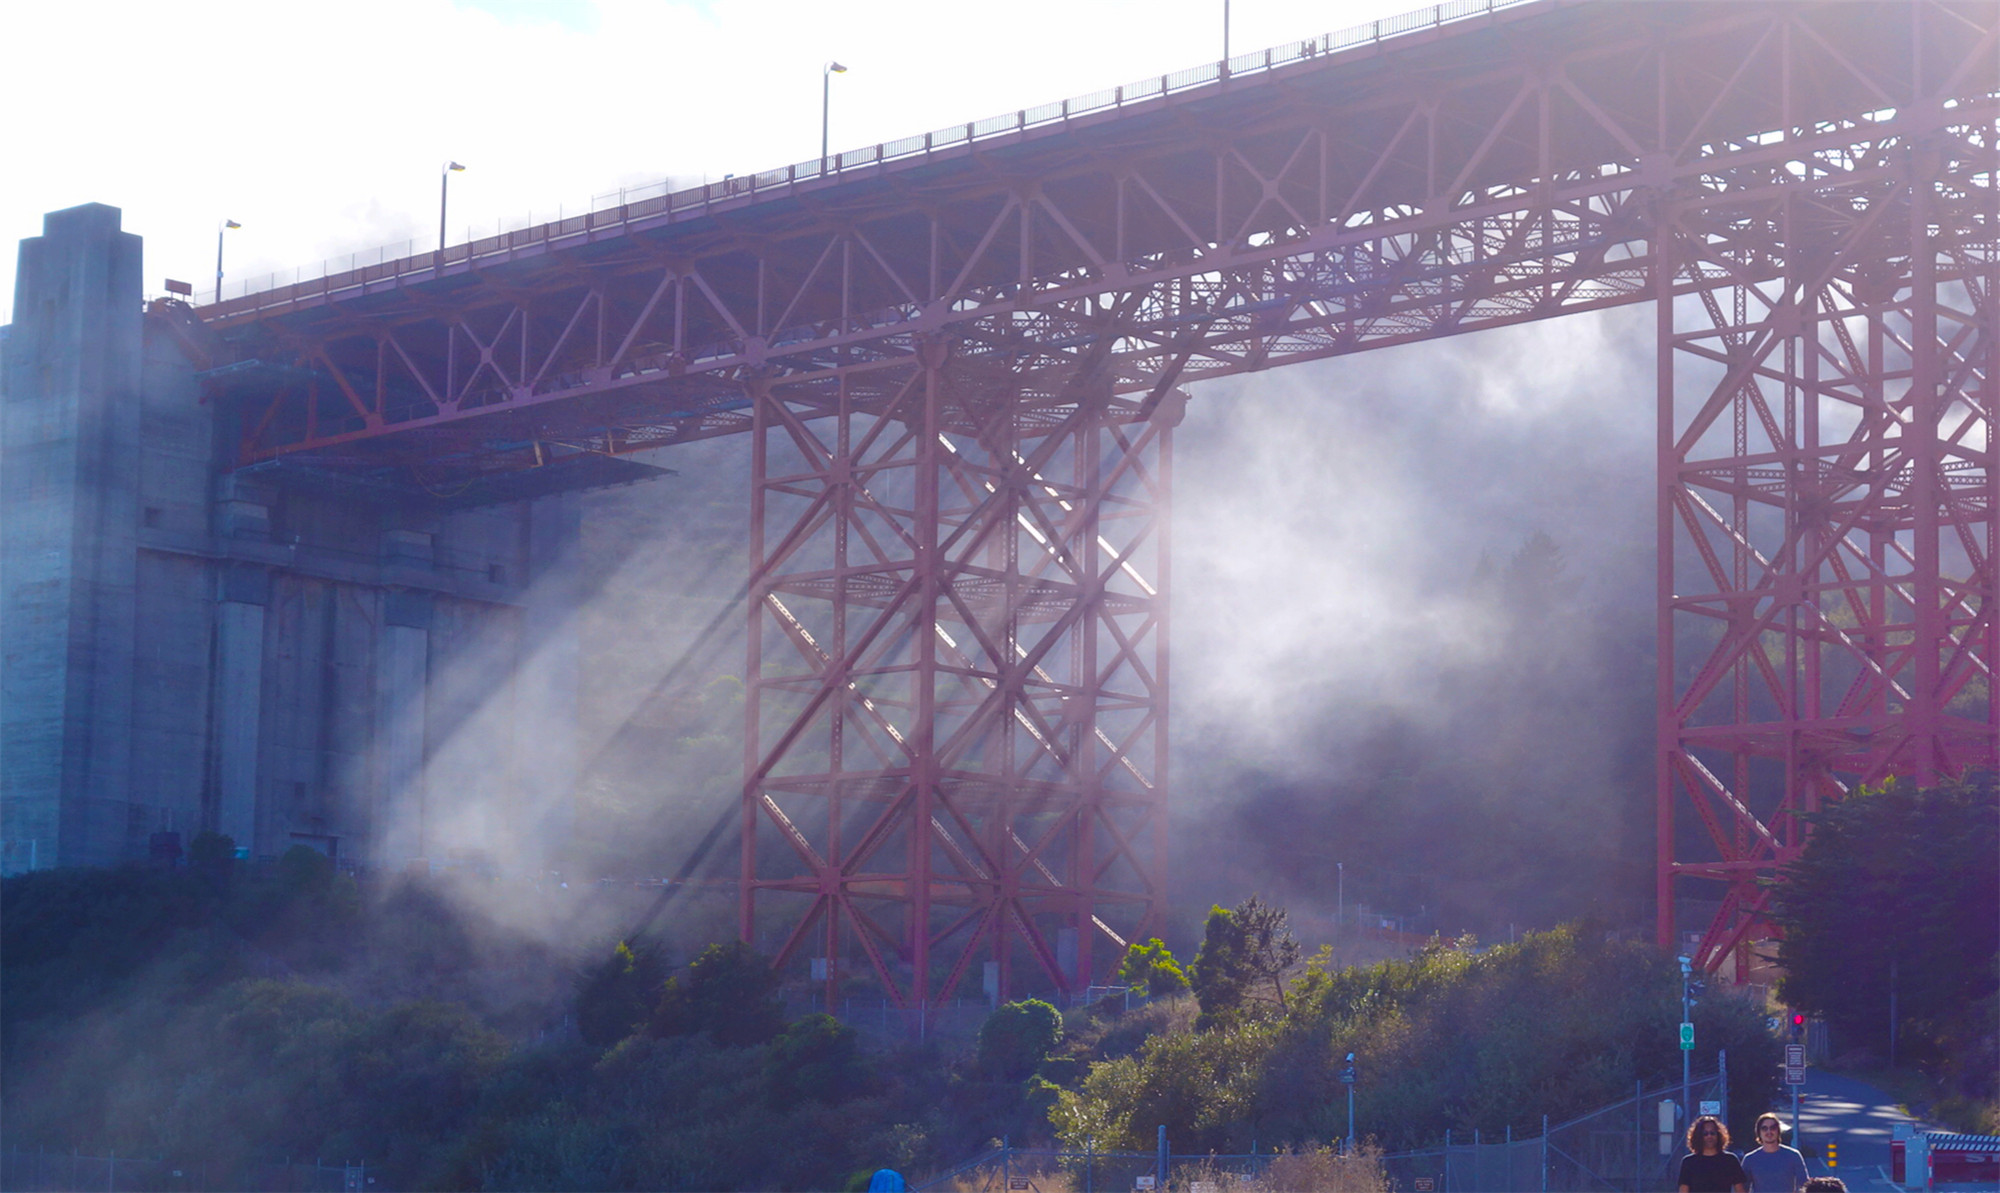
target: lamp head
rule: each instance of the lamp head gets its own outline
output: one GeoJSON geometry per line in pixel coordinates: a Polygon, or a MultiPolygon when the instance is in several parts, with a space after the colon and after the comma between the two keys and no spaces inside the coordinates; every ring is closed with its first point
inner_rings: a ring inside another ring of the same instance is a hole
{"type": "Polygon", "coordinates": [[[849,69],[837,61],[830,61],[827,65],[825,69],[828,73],[846,73],[849,69]]]}
{"type": "Polygon", "coordinates": [[[467,167],[455,161],[449,161],[446,168],[450,172],[463,172],[467,167]]]}
{"type": "Polygon", "coordinates": [[[239,229],[243,226],[239,222],[232,220],[225,220],[224,225],[225,229],[239,229]]]}

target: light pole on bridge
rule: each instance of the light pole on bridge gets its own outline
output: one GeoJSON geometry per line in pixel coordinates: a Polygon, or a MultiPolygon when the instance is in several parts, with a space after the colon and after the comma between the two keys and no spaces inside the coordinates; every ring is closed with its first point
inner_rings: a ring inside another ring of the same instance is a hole
{"type": "Polygon", "coordinates": [[[825,171],[829,153],[830,101],[830,76],[834,73],[846,73],[848,68],[837,61],[829,61],[823,66],[822,77],[822,138],[820,162],[822,175],[825,171]]]}
{"type": "Polygon", "coordinates": [[[441,187],[438,250],[441,258],[446,242],[446,213],[448,201],[448,186],[450,173],[463,171],[467,168],[454,160],[448,160],[441,172],[441,187]]]}
{"type": "Polygon", "coordinates": [[[240,229],[242,225],[232,219],[225,219],[218,229],[218,244],[216,274],[215,301],[219,304],[222,298],[224,238],[226,231],[232,229],[240,229]]]}

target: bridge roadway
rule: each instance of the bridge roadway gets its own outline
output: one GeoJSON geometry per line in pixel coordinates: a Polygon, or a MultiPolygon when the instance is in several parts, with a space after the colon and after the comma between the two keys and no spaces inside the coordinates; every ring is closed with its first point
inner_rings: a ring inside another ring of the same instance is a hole
{"type": "Polygon", "coordinates": [[[927,335],[1045,386],[1088,360],[1123,395],[1157,396],[1164,385],[1654,297],[1649,281],[1658,205],[1752,211],[1788,184],[1781,162],[1813,160],[1829,180],[1880,166],[1849,150],[1935,124],[1917,91],[1991,98],[1991,7],[1979,4],[1719,5],[1670,1],[1639,6],[1547,0],[1490,9],[1480,2],[1441,6],[1474,14],[1333,53],[1304,42],[1241,58],[1228,78],[1217,64],[1123,89],[1008,117],[861,151],[665,196],[202,307],[228,371],[213,381],[246,401],[245,459],[309,450],[321,459],[532,464],[536,442],[616,453],[749,428],[743,379],[760,373],[795,395],[831,393],[837,378],[882,394],[927,335]]]}
{"type": "Polygon", "coordinates": [[[1464,0],[1394,23],[1394,36],[1332,36],[1008,116],[227,300],[187,331],[210,390],[238,420],[243,465],[411,477],[431,486],[751,431],[752,655],[743,805],[743,931],[794,959],[860,952],[896,1000],[946,998],[980,958],[1004,991],[1021,963],[1067,990],[1158,921],[1165,895],[1169,445],[1186,384],[1213,377],[1643,300],[1660,309],[1660,940],[1677,944],[1673,905],[1684,888],[1722,899],[1696,950],[1701,965],[1744,973],[1767,911],[1760,879],[1801,846],[1801,813],[1888,773],[1924,778],[1994,757],[1994,488],[1997,10],[1983,0],[1861,0],[1843,4],[1464,0]],[[769,929],[757,899],[790,899],[795,911],[769,929]]]}

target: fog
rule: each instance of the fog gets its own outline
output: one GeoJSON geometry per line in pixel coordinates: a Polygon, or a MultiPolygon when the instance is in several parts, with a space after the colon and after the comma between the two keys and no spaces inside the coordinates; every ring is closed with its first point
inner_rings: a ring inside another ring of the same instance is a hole
{"type": "Polygon", "coordinates": [[[1362,902],[1417,929],[1483,934],[1589,915],[1628,924],[1650,896],[1653,528],[1652,308],[1642,306],[1386,350],[1213,384],[1198,393],[1178,441],[1175,516],[1175,840],[1203,844],[1175,855],[1182,915],[1259,889],[1307,922],[1335,911],[1343,869],[1348,907],[1362,902]]]}
{"type": "MultiPolygon", "coordinates": [[[[1176,445],[1173,739],[1173,932],[1190,945],[1205,907],[1258,892],[1291,908],[1303,935],[1327,937],[1336,906],[1365,907],[1411,931],[1496,935],[1585,915],[1630,925],[1650,914],[1653,517],[1651,308],[1635,306],[1197,385],[1176,445]]],[[[518,708],[480,708],[434,754],[429,828],[478,839],[482,850],[526,864],[538,855],[577,878],[655,879],[679,872],[698,842],[733,806],[741,759],[742,614],[748,442],[736,436],[654,454],[673,476],[577,498],[582,527],[560,581],[574,586],[575,686],[581,712],[569,773],[580,775],[573,816],[553,784],[495,817],[464,778],[500,731],[540,719],[518,708]],[[570,845],[548,853],[558,829],[570,845]]],[[[467,651],[434,681],[444,689],[497,691],[491,658],[467,651]]],[[[556,737],[510,741],[511,765],[533,771],[536,750],[566,748],[556,737]]],[[[732,878],[735,850],[714,849],[700,874],[732,878]]],[[[606,898],[626,912],[646,899],[627,894],[606,898]]],[[[724,931],[720,904],[696,919],[724,931]]],[[[515,683],[506,699],[515,702],[543,685],[515,683]]]]}

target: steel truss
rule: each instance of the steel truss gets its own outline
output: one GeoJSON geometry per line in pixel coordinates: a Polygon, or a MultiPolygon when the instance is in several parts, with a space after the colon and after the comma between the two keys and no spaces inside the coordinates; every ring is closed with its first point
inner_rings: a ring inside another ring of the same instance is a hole
{"type": "Polygon", "coordinates": [[[1157,930],[1164,904],[1168,546],[1165,508],[1178,394],[1142,411],[1087,374],[1048,392],[1009,372],[954,359],[943,342],[926,344],[886,399],[842,395],[831,412],[776,385],[760,388],[754,405],[752,551],[761,581],[752,595],[742,846],[741,933],[771,946],[779,965],[808,950],[831,995],[844,956],[860,955],[899,1006],[950,997],[978,959],[982,983],[1006,991],[1021,964],[1040,972],[1034,986],[1080,990],[1139,933],[1157,930]]]}
{"type": "Polygon", "coordinates": [[[677,209],[635,207],[506,235],[435,263],[399,263],[213,307],[214,391],[232,398],[246,463],[288,455],[326,466],[404,471],[437,486],[585,452],[616,454],[744,431],[756,442],[753,702],[743,803],[744,932],[761,937],[768,908],[785,956],[863,955],[899,999],[953,991],[979,956],[1000,966],[1003,994],[1023,960],[1062,990],[1088,978],[1101,945],[1142,929],[1157,909],[1165,696],[1164,561],[1122,554],[1164,550],[1165,435],[1152,420],[1192,381],[1626,303],[1660,304],[1660,937],[1671,945],[1677,881],[1722,883],[1724,908],[1698,950],[1711,967],[1762,930],[1757,879],[1799,847],[1799,815],[1860,781],[1994,760],[1992,580],[1993,136],[2000,113],[2000,23],[1987,0],[1603,4],[1549,0],[1025,131],[677,209]],[[1683,807],[1701,823],[1700,839],[1675,836],[1683,807]]]}
{"type": "Polygon", "coordinates": [[[1659,275],[1660,497],[1659,907],[1661,944],[1672,943],[1676,884],[1703,879],[1722,904],[1694,951],[1702,967],[1748,969],[1748,943],[1768,935],[1769,877],[1803,847],[1805,815],[1862,784],[1901,774],[1922,783],[1995,760],[2000,708],[1991,691],[1996,650],[1995,340],[2000,337],[2000,225],[1996,212],[1996,125],[1986,113],[1915,136],[1883,135],[1830,154],[1799,154],[1777,169],[1827,186],[1771,188],[1772,169],[1716,177],[1722,197],[1670,205],[1661,228],[1668,249],[1659,275]],[[1714,855],[1686,861],[1675,813],[1692,810],[1714,855]]]}

